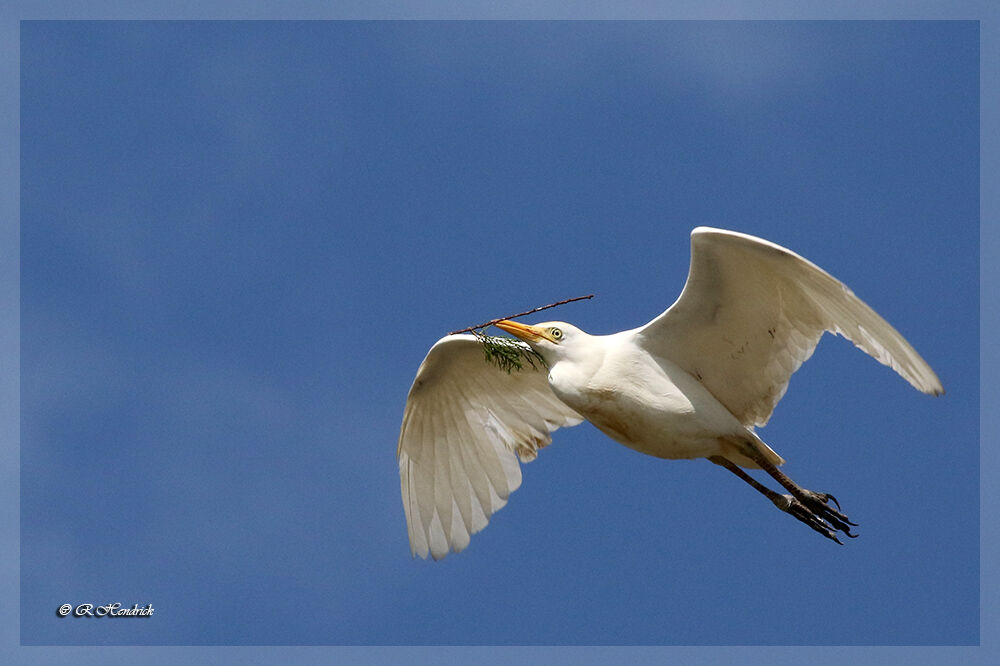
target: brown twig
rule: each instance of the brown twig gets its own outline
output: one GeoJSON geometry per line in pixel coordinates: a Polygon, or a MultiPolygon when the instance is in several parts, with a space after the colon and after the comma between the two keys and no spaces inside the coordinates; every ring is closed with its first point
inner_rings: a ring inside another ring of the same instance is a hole
{"type": "Polygon", "coordinates": [[[547,309],[566,304],[571,302],[593,298],[595,294],[590,294],[586,296],[572,298],[553,303],[516,314],[491,320],[485,323],[450,332],[449,335],[454,335],[473,331],[485,328],[501,321],[517,318],[538,312],[547,309]]]}

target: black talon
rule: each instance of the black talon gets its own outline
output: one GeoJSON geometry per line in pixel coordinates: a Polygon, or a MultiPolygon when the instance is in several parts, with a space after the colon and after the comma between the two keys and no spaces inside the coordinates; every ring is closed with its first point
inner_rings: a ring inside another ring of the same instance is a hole
{"type": "Polygon", "coordinates": [[[850,536],[857,536],[850,534],[850,526],[857,526],[857,524],[852,522],[847,516],[840,511],[833,508],[828,505],[828,500],[832,498],[839,508],[839,504],[833,496],[825,493],[818,493],[802,489],[801,492],[804,497],[804,503],[811,506],[811,510],[823,519],[829,522],[829,524],[837,530],[841,531],[850,536]]]}
{"type": "MultiPolygon", "coordinates": [[[[830,495],[826,495],[826,497],[832,498],[837,505],[838,510],[836,512],[831,508],[827,507],[828,511],[844,524],[854,526],[858,526],[858,524],[853,522],[844,514],[840,510],[840,505],[835,501],[837,500],[830,495]]],[[[850,530],[844,530],[845,532],[850,530]]]]}
{"type": "Polygon", "coordinates": [[[832,522],[828,523],[799,500],[792,496],[786,495],[784,497],[788,503],[784,505],[775,502],[780,509],[792,515],[802,522],[806,524],[811,528],[826,537],[837,542],[838,544],[843,545],[834,531],[830,526],[837,527],[832,522]]]}
{"type": "Polygon", "coordinates": [[[825,515],[821,517],[824,518],[829,522],[831,526],[835,528],[836,530],[844,532],[846,534],[850,535],[850,527],[842,521],[837,517],[833,515],[825,515]]]}

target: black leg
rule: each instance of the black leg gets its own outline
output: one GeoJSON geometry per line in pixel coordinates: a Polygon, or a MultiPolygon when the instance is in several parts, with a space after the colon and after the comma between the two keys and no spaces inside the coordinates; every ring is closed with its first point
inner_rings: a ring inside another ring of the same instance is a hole
{"type": "Polygon", "coordinates": [[[846,516],[828,505],[828,500],[832,499],[836,504],[836,499],[829,495],[812,492],[801,488],[761,456],[754,459],[767,472],[792,493],[791,495],[782,495],[759,483],[738,466],[722,456],[711,456],[709,460],[726,468],[767,497],[781,510],[792,515],[826,537],[842,544],[836,534],[837,529],[852,538],[858,535],[851,534],[849,525],[855,525],[849,521],[846,516]]]}
{"type": "Polygon", "coordinates": [[[783,486],[790,491],[793,497],[807,507],[810,511],[829,523],[833,528],[842,532],[853,539],[858,535],[850,533],[850,526],[857,526],[844,514],[839,511],[839,502],[831,495],[824,493],[818,493],[801,488],[782,472],[754,449],[750,448],[747,452],[760,466],[765,471],[783,486]],[[836,504],[837,510],[828,504],[830,499],[836,504]]]}

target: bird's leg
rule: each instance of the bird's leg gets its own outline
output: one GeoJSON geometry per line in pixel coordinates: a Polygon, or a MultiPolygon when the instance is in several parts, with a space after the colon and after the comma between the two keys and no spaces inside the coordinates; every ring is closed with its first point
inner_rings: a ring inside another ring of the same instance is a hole
{"type": "Polygon", "coordinates": [[[817,493],[800,487],[755,449],[751,447],[747,447],[746,453],[767,473],[791,493],[790,500],[796,500],[835,529],[852,538],[858,536],[850,532],[850,526],[857,526],[844,514],[839,511],[840,506],[836,498],[829,494],[823,493],[817,493]],[[831,499],[837,505],[836,510],[828,503],[831,499]]]}
{"type": "Polygon", "coordinates": [[[778,473],[798,491],[792,495],[782,495],[761,484],[738,466],[722,456],[713,456],[708,458],[712,462],[725,467],[767,497],[781,510],[792,515],[816,531],[830,539],[842,544],[835,532],[839,529],[852,538],[857,535],[850,534],[848,525],[853,525],[844,515],[826,505],[827,498],[836,500],[832,496],[815,493],[800,488],[779,471],[778,473]],[[795,495],[802,494],[803,499],[795,495]]]}

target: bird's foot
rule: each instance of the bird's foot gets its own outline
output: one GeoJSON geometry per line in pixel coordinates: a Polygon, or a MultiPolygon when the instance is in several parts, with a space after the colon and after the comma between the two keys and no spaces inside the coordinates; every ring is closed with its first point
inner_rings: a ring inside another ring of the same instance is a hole
{"type": "Polygon", "coordinates": [[[839,502],[832,495],[801,489],[801,497],[790,495],[779,495],[772,500],[777,507],[783,511],[792,515],[826,537],[842,544],[837,535],[838,531],[853,539],[858,535],[850,533],[850,526],[857,526],[844,514],[840,510],[839,502]],[[829,504],[830,499],[836,504],[836,508],[829,504]]]}

